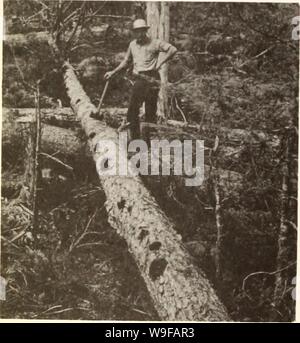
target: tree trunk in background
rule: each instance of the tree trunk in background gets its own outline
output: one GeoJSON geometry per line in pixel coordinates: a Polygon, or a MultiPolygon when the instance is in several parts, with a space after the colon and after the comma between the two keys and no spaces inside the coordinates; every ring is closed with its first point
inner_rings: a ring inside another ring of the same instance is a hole
{"type": "Polygon", "coordinates": [[[36,132],[35,139],[34,165],[33,181],[32,179],[33,186],[32,207],[33,217],[32,219],[33,233],[35,237],[38,229],[39,220],[38,216],[39,208],[39,195],[40,173],[41,175],[40,166],[40,161],[41,139],[41,123],[40,100],[40,93],[39,84],[37,84],[37,88],[35,94],[35,104],[36,108],[35,115],[36,115],[35,120],[36,127],[35,134],[36,132]]]}
{"type": "MultiPolygon", "coordinates": [[[[210,283],[202,271],[194,265],[191,257],[184,247],[181,236],[176,232],[172,223],[161,210],[156,201],[144,185],[139,176],[122,176],[116,175],[110,176],[99,173],[99,177],[106,196],[106,207],[109,222],[126,241],[149,291],[160,318],[164,320],[227,321],[229,317],[225,308],[218,298],[210,283]]],[[[119,150],[119,136],[116,131],[103,123],[90,117],[96,110],[80,84],[71,65],[67,61],[64,65],[64,77],[66,89],[71,101],[71,106],[79,119],[86,134],[89,139],[90,148],[93,153],[94,160],[98,166],[100,160],[103,164],[108,161],[100,141],[107,140],[114,143],[119,150]]],[[[119,168],[118,159],[109,166],[119,168]]]]}
{"type": "Polygon", "coordinates": [[[26,138],[27,138],[26,144],[25,147],[26,157],[24,160],[25,167],[24,180],[24,186],[27,188],[28,192],[26,193],[27,197],[26,202],[31,205],[32,204],[34,184],[33,182],[34,178],[34,168],[35,146],[36,126],[34,122],[30,122],[23,125],[23,130],[27,132],[26,138]]]}
{"type": "Polygon", "coordinates": [[[289,193],[290,171],[289,165],[290,157],[290,147],[291,141],[290,137],[285,137],[284,142],[284,153],[282,165],[282,178],[281,201],[281,205],[280,224],[278,236],[277,268],[278,272],[275,279],[274,302],[277,309],[279,309],[285,294],[287,279],[287,270],[285,269],[288,265],[290,260],[289,255],[290,246],[289,243],[289,234],[288,213],[289,193]]]}
{"type": "MultiPolygon", "coordinates": [[[[157,38],[168,42],[169,40],[170,29],[169,20],[169,4],[165,2],[147,2],[147,22],[150,27],[149,32],[151,38],[157,38]]],[[[158,115],[163,118],[167,118],[169,113],[168,102],[168,98],[166,89],[164,85],[166,85],[168,81],[168,67],[165,63],[160,70],[161,84],[161,88],[159,93],[158,108],[158,115]]],[[[162,54],[161,52],[160,58],[162,54]]]]}

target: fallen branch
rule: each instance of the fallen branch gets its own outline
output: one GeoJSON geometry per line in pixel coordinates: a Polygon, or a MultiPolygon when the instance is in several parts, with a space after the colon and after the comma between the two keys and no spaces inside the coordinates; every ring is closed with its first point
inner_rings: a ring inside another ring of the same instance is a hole
{"type": "Polygon", "coordinates": [[[77,247],[82,239],[86,236],[88,232],[87,232],[89,228],[91,223],[95,217],[97,213],[98,209],[96,209],[96,210],[92,216],[89,219],[85,228],[82,233],[77,239],[73,241],[69,248],[69,252],[72,252],[73,249],[77,247]]]}
{"type": "Polygon", "coordinates": [[[74,170],[73,167],[70,166],[63,162],[57,158],[46,153],[40,152],[39,154],[48,158],[56,162],[61,165],[62,165],[67,169],[70,171],[73,171],[74,170]]]}
{"type": "Polygon", "coordinates": [[[251,273],[244,278],[243,281],[242,285],[242,289],[247,296],[247,293],[245,289],[247,280],[252,277],[258,275],[268,275],[273,276],[271,275],[276,275],[276,274],[288,269],[294,265],[296,265],[297,262],[296,261],[278,270],[272,271],[274,272],[260,271],[251,273]]]}

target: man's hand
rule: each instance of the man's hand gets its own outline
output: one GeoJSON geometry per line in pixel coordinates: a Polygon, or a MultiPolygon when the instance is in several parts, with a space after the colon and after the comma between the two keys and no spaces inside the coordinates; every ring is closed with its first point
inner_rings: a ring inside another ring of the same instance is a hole
{"type": "Polygon", "coordinates": [[[159,71],[162,65],[157,63],[155,67],[155,70],[158,71],[159,71]]]}
{"type": "Polygon", "coordinates": [[[161,58],[159,64],[158,61],[155,68],[158,72],[160,70],[162,66],[174,56],[177,52],[177,48],[173,46],[170,46],[167,52],[164,54],[162,60],[161,58]]]}
{"type": "Polygon", "coordinates": [[[108,71],[110,72],[106,72],[104,76],[104,79],[107,80],[111,79],[114,74],[114,71],[108,71]]]}

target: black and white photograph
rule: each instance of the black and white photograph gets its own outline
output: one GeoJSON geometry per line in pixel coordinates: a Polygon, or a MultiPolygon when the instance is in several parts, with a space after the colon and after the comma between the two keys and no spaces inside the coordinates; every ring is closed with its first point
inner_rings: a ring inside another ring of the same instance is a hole
{"type": "Polygon", "coordinates": [[[0,282],[0,320],[52,321],[205,322],[296,322],[297,275],[298,143],[300,14],[298,2],[97,1],[45,0],[2,0],[2,106],[0,282]]]}

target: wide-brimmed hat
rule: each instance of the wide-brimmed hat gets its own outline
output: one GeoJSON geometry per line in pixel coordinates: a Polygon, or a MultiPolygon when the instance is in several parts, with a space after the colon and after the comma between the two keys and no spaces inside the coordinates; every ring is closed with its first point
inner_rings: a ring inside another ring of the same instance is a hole
{"type": "Polygon", "coordinates": [[[145,29],[149,29],[150,25],[149,27],[144,19],[136,19],[133,23],[133,30],[138,29],[144,28],[145,29]]]}

